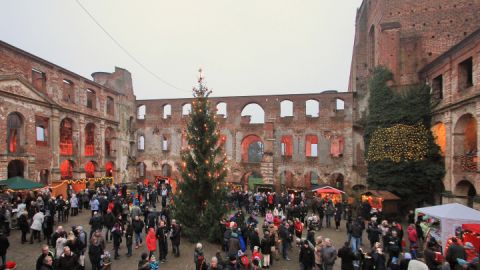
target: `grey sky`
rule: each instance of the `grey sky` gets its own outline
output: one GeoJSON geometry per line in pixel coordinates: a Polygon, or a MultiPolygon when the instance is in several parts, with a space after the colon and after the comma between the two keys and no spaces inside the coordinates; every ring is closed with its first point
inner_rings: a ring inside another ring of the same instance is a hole
{"type": "Polygon", "coordinates": [[[91,0],[80,1],[100,23],[126,48],[146,66],[167,81],[187,91],[175,90],[163,84],[141,68],[115,45],[73,0],[51,0],[37,1],[16,0],[3,2],[0,14],[0,39],[4,41],[89,78],[91,73],[97,71],[111,72],[117,66],[128,69],[133,75],[135,93],[139,99],[156,98],[190,97],[190,88],[196,84],[197,68],[202,67],[205,72],[207,85],[214,91],[214,96],[300,93],[319,92],[332,89],[343,91],[347,89],[353,42],[356,10],[361,5],[361,0],[205,0],[134,1],[116,0],[103,1],[91,0]]]}

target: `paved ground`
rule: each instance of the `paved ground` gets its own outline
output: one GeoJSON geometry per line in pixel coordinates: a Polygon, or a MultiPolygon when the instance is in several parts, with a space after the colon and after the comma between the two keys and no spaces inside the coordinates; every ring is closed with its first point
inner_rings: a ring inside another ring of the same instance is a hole
{"type": "MultiPolygon", "coordinates": [[[[17,270],[28,270],[35,269],[35,263],[37,258],[40,254],[42,243],[35,242],[34,244],[21,244],[20,238],[21,234],[18,230],[13,230],[9,238],[10,244],[7,254],[7,260],[12,260],[18,263],[17,270]]],[[[182,239],[181,248],[180,246],[181,254],[180,258],[175,258],[169,254],[166,263],[160,265],[160,269],[185,270],[190,269],[194,269],[193,256],[194,244],[190,243],[187,239],[182,239]]],[[[133,250],[133,256],[129,258],[125,256],[126,248],[123,243],[120,252],[121,256],[119,260],[115,260],[111,269],[137,269],[137,264],[141,253],[147,250],[145,246],[133,250]]],[[[337,232],[333,229],[323,229],[315,234],[333,239],[334,247],[340,248],[343,244],[346,238],[344,221],[342,221],[341,231],[337,232]]],[[[291,261],[286,261],[282,259],[274,262],[272,269],[299,269],[298,260],[298,250],[295,246],[290,253],[291,261]]],[[[70,218],[68,224],[62,224],[65,229],[70,229],[72,225],[82,225],[89,232],[90,227],[87,225],[90,217],[90,211],[86,212],[85,211],[78,216],[70,218]]],[[[205,256],[209,260],[221,246],[208,243],[204,243],[205,256]]],[[[340,269],[340,260],[336,261],[335,270],[340,269]]],[[[87,257],[86,269],[90,270],[91,266],[87,257]]],[[[112,249],[111,241],[107,246],[108,249],[112,249]]],[[[364,243],[367,243],[365,237],[364,235],[364,243]]],[[[168,250],[171,251],[171,245],[168,250]]]]}

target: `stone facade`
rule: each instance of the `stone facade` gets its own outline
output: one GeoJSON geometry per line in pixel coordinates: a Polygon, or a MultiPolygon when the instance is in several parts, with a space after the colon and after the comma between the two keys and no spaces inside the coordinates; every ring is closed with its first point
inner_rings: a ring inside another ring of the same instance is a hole
{"type": "Polygon", "coordinates": [[[65,173],[62,178],[61,166],[67,159],[73,170],[68,176],[77,179],[86,178],[85,165],[91,161],[94,176],[98,177],[110,174],[122,181],[129,181],[128,167],[129,159],[133,159],[130,144],[135,142],[134,131],[135,109],[131,75],[127,70],[116,68],[114,73],[92,73],[94,80],[90,80],[6,43],[0,41],[0,131],[0,179],[4,179],[15,174],[46,183],[66,178],[65,173]],[[70,123],[67,136],[61,130],[61,126],[65,121],[70,123]],[[93,127],[90,142],[86,140],[87,125],[93,127]],[[105,167],[110,168],[107,173],[105,167]]]}
{"type": "Polygon", "coordinates": [[[458,202],[470,205],[475,205],[475,208],[480,209],[480,199],[477,194],[480,189],[480,181],[478,152],[480,148],[478,134],[480,113],[480,28],[457,45],[456,45],[422,69],[421,74],[424,79],[428,81],[431,86],[435,104],[433,119],[436,135],[444,152],[446,169],[447,173],[443,181],[445,190],[444,200],[450,202],[458,202]]]}
{"type": "Polygon", "coordinates": [[[356,109],[354,113],[354,144],[359,145],[357,153],[364,152],[361,122],[366,117],[369,93],[367,84],[374,66],[383,65],[390,69],[395,76],[391,86],[399,90],[403,87],[425,81],[430,83],[435,104],[433,122],[436,135],[443,132],[443,137],[437,138],[444,148],[446,168],[447,172],[444,181],[445,190],[443,202],[456,201],[473,205],[480,188],[477,166],[477,140],[470,142],[469,148],[463,145],[466,137],[477,137],[476,128],[479,107],[477,99],[479,74],[478,40],[480,24],[480,2],[475,0],[462,0],[454,1],[444,0],[426,1],[404,0],[393,1],[379,0],[364,0],[357,12],[355,37],[350,76],[349,91],[356,93],[356,109]],[[474,134],[470,134],[470,130],[475,130],[474,134]]]}
{"type": "MultiPolygon", "coordinates": [[[[278,190],[285,188],[308,188],[312,183],[312,178],[318,177],[318,183],[326,183],[332,185],[344,185],[347,190],[358,184],[364,184],[364,179],[355,168],[357,160],[354,156],[355,151],[352,146],[352,113],[354,105],[353,93],[345,92],[327,91],[322,93],[282,95],[224,97],[211,97],[210,101],[213,108],[217,108],[218,129],[224,138],[224,146],[228,161],[229,172],[227,180],[246,187],[251,176],[264,179],[262,183],[278,190]],[[260,161],[252,162],[246,158],[251,145],[249,141],[254,142],[260,141],[263,146],[263,154],[260,161]],[[307,101],[312,103],[319,109],[318,114],[307,115],[307,101]],[[246,108],[255,103],[261,108],[257,114],[247,115],[246,108]],[[340,154],[335,155],[335,144],[339,140],[343,140],[343,148],[340,154]],[[283,105],[284,101],[291,104],[291,112],[284,114],[283,105]],[[259,113],[265,119],[259,123],[250,123],[259,113]],[[317,141],[306,141],[308,136],[313,136],[317,141]],[[337,100],[342,103],[343,107],[339,107],[337,100]]],[[[185,109],[193,99],[161,99],[157,100],[136,100],[140,116],[137,122],[137,136],[141,137],[144,144],[138,152],[139,171],[145,170],[145,177],[168,176],[179,178],[179,170],[181,164],[180,151],[185,145],[184,137],[186,125],[185,109]]],[[[138,172],[139,177],[144,175],[138,172]]]]}

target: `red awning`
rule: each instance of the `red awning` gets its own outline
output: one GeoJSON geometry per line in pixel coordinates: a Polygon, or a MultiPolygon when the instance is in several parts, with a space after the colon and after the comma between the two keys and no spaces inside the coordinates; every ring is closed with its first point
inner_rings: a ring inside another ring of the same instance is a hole
{"type": "Polygon", "coordinates": [[[480,224],[463,224],[462,227],[463,230],[468,230],[474,233],[476,233],[480,234],[480,224]]]}
{"type": "Polygon", "coordinates": [[[320,194],[321,193],[339,194],[341,194],[346,193],[338,189],[328,186],[323,186],[325,187],[321,187],[314,189],[311,190],[314,191],[320,194]]]}

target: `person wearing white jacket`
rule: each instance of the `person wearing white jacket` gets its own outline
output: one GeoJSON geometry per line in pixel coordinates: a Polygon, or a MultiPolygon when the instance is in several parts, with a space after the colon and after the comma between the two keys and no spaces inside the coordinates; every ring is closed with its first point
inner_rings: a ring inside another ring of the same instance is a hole
{"type": "Polygon", "coordinates": [[[30,244],[33,244],[33,241],[36,237],[40,243],[41,241],[40,233],[42,229],[42,225],[44,221],[44,215],[42,212],[41,213],[37,207],[35,210],[35,212],[36,212],[32,219],[32,224],[30,228],[32,229],[30,240],[30,244]]]}

